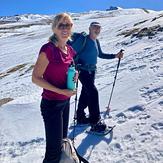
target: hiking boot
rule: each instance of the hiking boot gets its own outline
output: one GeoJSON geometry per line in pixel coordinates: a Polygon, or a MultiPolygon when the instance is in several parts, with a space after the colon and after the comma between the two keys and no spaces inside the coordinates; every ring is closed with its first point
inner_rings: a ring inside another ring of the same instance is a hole
{"type": "Polygon", "coordinates": [[[90,121],[88,117],[82,117],[84,118],[77,119],[77,124],[79,125],[83,125],[90,124],[90,121]]]}
{"type": "Polygon", "coordinates": [[[101,132],[105,132],[106,128],[107,127],[105,123],[100,120],[98,123],[94,124],[91,125],[91,129],[89,129],[93,132],[99,132],[100,133],[101,132]]]}

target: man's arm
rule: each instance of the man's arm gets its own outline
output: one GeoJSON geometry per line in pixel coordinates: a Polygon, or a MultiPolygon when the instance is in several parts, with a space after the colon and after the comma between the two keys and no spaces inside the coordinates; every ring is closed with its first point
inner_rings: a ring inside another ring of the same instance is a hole
{"type": "Polygon", "coordinates": [[[96,41],[97,43],[99,53],[98,57],[104,59],[112,59],[116,58],[116,54],[112,54],[104,53],[102,52],[100,44],[98,40],[96,41]]]}

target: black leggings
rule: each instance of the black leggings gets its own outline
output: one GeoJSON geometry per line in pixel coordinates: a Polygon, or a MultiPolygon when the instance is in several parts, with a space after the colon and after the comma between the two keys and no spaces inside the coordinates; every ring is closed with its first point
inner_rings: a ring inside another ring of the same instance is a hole
{"type": "Polygon", "coordinates": [[[79,100],[77,114],[77,119],[82,119],[85,115],[84,109],[88,106],[89,112],[90,123],[93,124],[97,123],[99,121],[100,117],[99,104],[99,100],[98,91],[94,83],[95,79],[95,71],[91,71],[91,72],[83,70],[82,69],[79,75],[79,79],[82,85],[82,88],[79,100]]]}
{"type": "Polygon", "coordinates": [[[61,151],[61,145],[62,139],[67,137],[68,128],[69,114],[69,100],[57,101],[59,100],[50,100],[42,99],[41,104],[41,111],[43,118],[45,127],[46,139],[46,150],[45,157],[43,163],[59,163],[61,151]]]}

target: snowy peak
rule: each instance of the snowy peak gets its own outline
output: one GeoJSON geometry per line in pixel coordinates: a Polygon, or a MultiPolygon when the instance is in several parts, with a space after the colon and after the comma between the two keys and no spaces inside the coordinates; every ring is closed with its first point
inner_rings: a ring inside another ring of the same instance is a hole
{"type": "MultiPolygon", "coordinates": [[[[148,13],[153,12],[148,10],[142,9],[123,9],[119,7],[115,7],[111,6],[110,8],[105,11],[93,11],[81,13],[74,13],[76,14],[70,13],[75,19],[75,14],[76,16],[78,15],[93,14],[97,13],[95,14],[103,14],[100,16],[105,16],[103,17],[107,16],[105,15],[110,16],[108,15],[113,16],[123,15],[138,14],[148,13]]],[[[47,20],[52,20],[54,16],[55,15],[48,15],[32,14],[22,14],[24,15],[7,16],[1,16],[0,19],[1,25],[3,21],[3,23],[12,22],[31,22],[47,20]]]]}
{"type": "Polygon", "coordinates": [[[123,9],[120,7],[110,6],[110,8],[106,9],[106,11],[110,11],[114,10],[123,9]]]}
{"type": "Polygon", "coordinates": [[[54,15],[52,16],[53,15],[48,15],[32,14],[24,14],[22,15],[8,16],[0,17],[0,21],[2,24],[2,22],[6,23],[11,22],[9,23],[16,22],[34,22],[51,21],[54,15]]]}

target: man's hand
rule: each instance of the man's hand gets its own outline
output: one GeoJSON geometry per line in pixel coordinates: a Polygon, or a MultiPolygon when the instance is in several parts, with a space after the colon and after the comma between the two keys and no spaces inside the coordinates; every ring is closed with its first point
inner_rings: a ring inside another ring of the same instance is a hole
{"type": "Polygon", "coordinates": [[[122,52],[125,50],[119,50],[121,51],[117,53],[115,57],[120,59],[123,58],[124,53],[122,52]]]}

